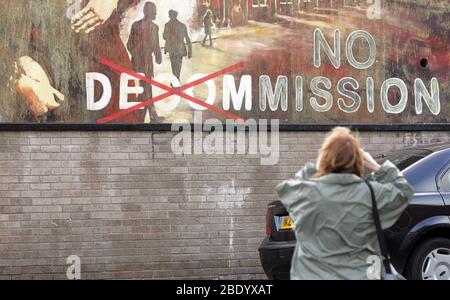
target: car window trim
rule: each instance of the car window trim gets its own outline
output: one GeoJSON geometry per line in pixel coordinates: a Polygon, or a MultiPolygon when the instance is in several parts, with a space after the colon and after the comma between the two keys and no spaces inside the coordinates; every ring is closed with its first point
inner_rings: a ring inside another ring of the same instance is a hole
{"type": "MultiPolygon", "coordinates": [[[[445,174],[449,171],[450,171],[450,160],[447,160],[445,164],[443,166],[438,172],[435,178],[437,190],[442,195],[443,192],[441,191],[442,181],[443,178],[445,174]]],[[[446,193],[450,193],[450,190],[449,192],[446,193]]]]}

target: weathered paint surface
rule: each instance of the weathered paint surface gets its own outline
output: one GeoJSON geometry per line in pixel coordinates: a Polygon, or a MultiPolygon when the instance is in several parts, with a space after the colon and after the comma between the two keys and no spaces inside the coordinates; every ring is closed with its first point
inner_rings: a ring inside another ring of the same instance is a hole
{"type": "MultiPolygon", "coordinates": [[[[142,29],[144,37],[141,62],[151,66],[155,80],[176,86],[179,77],[181,85],[240,62],[245,64],[243,68],[200,85],[186,92],[201,100],[245,118],[265,119],[278,118],[284,123],[370,123],[392,124],[447,123],[449,106],[450,24],[450,6],[448,1],[432,0],[409,1],[405,0],[357,1],[278,1],[197,1],[193,0],[171,1],[155,0],[155,16],[147,19],[159,29],[151,34],[142,29]],[[178,20],[185,25],[192,44],[191,54],[188,39],[176,40],[175,44],[186,48],[186,53],[178,59],[165,47],[170,34],[164,35],[170,9],[178,10],[178,20]],[[206,31],[204,27],[207,11],[211,11],[213,45],[201,45],[206,31]],[[158,38],[163,60],[158,61],[156,52],[147,50],[158,38]]],[[[78,0],[22,0],[14,1],[0,0],[0,123],[46,122],[51,123],[91,123],[164,92],[155,87],[142,91],[115,71],[99,63],[99,58],[104,58],[130,70],[139,71],[130,52],[128,40],[132,26],[144,18],[145,1],[129,0],[86,1],[78,0]],[[73,28],[74,16],[87,7],[91,8],[87,20],[100,18],[96,28],[88,33],[73,28]]],[[[181,118],[191,120],[193,111],[199,107],[179,97],[170,97],[147,108],[111,121],[117,123],[168,123],[181,118]]],[[[207,117],[225,118],[214,112],[206,111],[207,117]]]]}

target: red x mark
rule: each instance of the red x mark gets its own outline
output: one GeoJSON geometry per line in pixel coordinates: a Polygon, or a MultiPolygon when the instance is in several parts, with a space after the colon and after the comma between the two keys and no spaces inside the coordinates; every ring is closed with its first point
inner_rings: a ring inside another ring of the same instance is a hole
{"type": "Polygon", "coordinates": [[[103,58],[98,58],[99,62],[121,73],[125,73],[133,77],[153,85],[168,92],[161,95],[140,103],[129,108],[101,119],[96,122],[100,124],[109,122],[124,116],[132,112],[167,98],[173,95],[177,95],[206,108],[216,112],[231,119],[238,121],[243,121],[243,119],[229,112],[228,112],[204,102],[182,92],[185,90],[220,76],[244,66],[244,63],[239,63],[197,80],[189,83],[178,88],[171,88],[152,79],[146,77],[122,67],[103,58]]]}

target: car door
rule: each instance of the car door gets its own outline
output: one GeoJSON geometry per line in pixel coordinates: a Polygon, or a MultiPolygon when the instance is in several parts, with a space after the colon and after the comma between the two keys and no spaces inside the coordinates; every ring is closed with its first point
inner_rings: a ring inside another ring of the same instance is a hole
{"type": "Polygon", "coordinates": [[[450,219],[450,162],[448,161],[443,168],[438,174],[436,180],[438,189],[443,199],[446,206],[447,214],[448,214],[450,219]]]}

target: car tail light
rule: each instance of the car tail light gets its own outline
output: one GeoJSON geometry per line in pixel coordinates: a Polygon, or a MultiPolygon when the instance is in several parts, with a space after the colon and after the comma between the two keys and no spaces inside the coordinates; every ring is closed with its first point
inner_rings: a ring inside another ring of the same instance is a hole
{"type": "Polygon", "coordinates": [[[270,237],[272,234],[272,228],[270,222],[271,213],[270,212],[270,208],[268,208],[266,212],[266,236],[270,237]]]}

